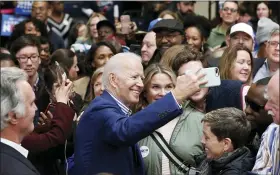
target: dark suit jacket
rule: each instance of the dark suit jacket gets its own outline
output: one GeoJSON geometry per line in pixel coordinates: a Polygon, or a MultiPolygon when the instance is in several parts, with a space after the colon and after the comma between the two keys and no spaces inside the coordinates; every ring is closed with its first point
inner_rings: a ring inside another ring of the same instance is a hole
{"type": "Polygon", "coordinates": [[[263,65],[266,59],[264,58],[256,58],[258,59],[254,59],[253,75],[253,79],[254,78],[258,71],[263,65]]]}
{"type": "Polygon", "coordinates": [[[118,175],[143,175],[144,173],[142,156],[141,155],[138,147],[137,142],[151,134],[154,131],[167,123],[182,113],[182,111],[178,106],[171,93],[153,103],[137,113],[129,117],[124,114],[114,99],[106,91],[100,96],[93,100],[82,116],[76,131],[75,154],[74,162],[75,161],[73,174],[77,175],[79,174],[83,175],[87,174],[91,175],[103,172],[112,173],[118,175]]]}
{"type": "Polygon", "coordinates": [[[36,169],[27,158],[26,158],[20,153],[16,150],[8,145],[5,144],[0,142],[0,147],[1,163],[0,174],[3,175],[39,175],[39,173],[36,169]]]}
{"type": "Polygon", "coordinates": [[[217,109],[228,107],[234,107],[238,109],[243,110],[242,95],[242,89],[243,85],[241,81],[233,80],[221,80],[221,85],[219,86],[209,88],[209,91],[206,97],[206,112],[210,112],[217,109]]]}

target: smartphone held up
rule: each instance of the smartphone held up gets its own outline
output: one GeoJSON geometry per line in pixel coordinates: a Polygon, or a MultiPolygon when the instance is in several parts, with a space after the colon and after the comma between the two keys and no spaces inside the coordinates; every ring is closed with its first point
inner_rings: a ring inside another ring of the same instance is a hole
{"type": "MultiPolygon", "coordinates": [[[[207,80],[208,82],[205,84],[201,86],[201,88],[212,87],[219,86],[221,84],[220,73],[218,68],[216,67],[209,67],[211,68],[207,68],[199,69],[201,70],[196,73],[197,74],[201,73],[205,74],[204,78],[199,81],[203,81],[207,80]]],[[[188,70],[184,73],[187,74],[193,74],[194,72],[188,70]]]]}

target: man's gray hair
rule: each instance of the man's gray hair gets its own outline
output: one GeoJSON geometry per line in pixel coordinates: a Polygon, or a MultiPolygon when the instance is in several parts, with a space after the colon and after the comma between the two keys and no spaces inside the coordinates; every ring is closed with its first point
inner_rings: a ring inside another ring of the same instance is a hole
{"type": "Polygon", "coordinates": [[[280,34],[280,32],[279,28],[274,28],[270,33],[269,40],[267,41],[270,41],[273,36],[278,35],[280,34]]]}
{"type": "Polygon", "coordinates": [[[117,54],[110,58],[110,60],[106,63],[104,67],[104,71],[102,77],[102,84],[103,84],[105,89],[108,89],[109,85],[109,76],[112,72],[114,74],[118,74],[122,71],[125,64],[126,63],[131,59],[132,60],[139,60],[140,64],[141,62],[141,57],[138,55],[131,52],[127,52],[125,53],[121,53],[117,54]]]}
{"type": "Polygon", "coordinates": [[[8,115],[9,112],[13,112],[21,116],[25,115],[25,106],[23,97],[19,87],[17,86],[17,82],[23,80],[23,81],[27,81],[27,75],[24,71],[24,70],[14,67],[8,67],[6,68],[1,68],[1,120],[1,131],[5,128],[6,128],[8,123],[10,119],[8,115]]]}

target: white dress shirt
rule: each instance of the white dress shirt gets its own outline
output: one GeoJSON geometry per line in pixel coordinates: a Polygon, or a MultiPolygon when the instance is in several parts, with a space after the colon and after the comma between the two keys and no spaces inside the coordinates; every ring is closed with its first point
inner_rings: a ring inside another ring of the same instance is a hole
{"type": "Polygon", "coordinates": [[[1,139],[0,141],[5,144],[13,148],[22,154],[23,156],[27,158],[28,154],[28,150],[27,150],[19,144],[16,143],[6,139],[2,138],[1,139]]]}

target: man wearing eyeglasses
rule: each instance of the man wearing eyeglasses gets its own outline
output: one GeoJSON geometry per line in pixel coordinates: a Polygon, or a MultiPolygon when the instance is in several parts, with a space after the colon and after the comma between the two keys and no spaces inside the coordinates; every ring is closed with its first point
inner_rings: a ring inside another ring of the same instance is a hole
{"type": "Polygon", "coordinates": [[[222,21],[218,26],[213,29],[212,30],[207,42],[211,48],[216,49],[220,47],[221,45],[225,40],[226,36],[226,32],[228,28],[236,22],[239,18],[238,6],[238,2],[236,1],[225,1],[220,12],[220,16],[222,20],[222,21]]]}
{"type": "Polygon", "coordinates": [[[36,125],[40,114],[39,113],[40,111],[44,111],[49,103],[49,96],[44,87],[45,87],[44,83],[43,78],[40,77],[38,71],[41,61],[39,53],[40,48],[40,44],[35,36],[27,35],[29,36],[25,35],[20,37],[14,41],[11,47],[11,55],[15,58],[17,63],[21,69],[22,69],[27,73],[28,77],[28,81],[35,93],[36,98],[35,102],[38,108],[38,110],[34,119],[34,124],[36,125]]]}
{"type": "Polygon", "coordinates": [[[258,81],[257,82],[252,84],[246,96],[245,95],[246,109],[245,108],[246,115],[246,119],[250,121],[252,130],[251,131],[251,135],[252,137],[248,146],[252,151],[256,154],[259,148],[261,140],[261,137],[264,132],[269,125],[273,122],[272,118],[264,108],[264,107],[267,102],[267,98],[266,100],[264,96],[266,87],[271,77],[267,77],[258,81]]]}
{"type": "Polygon", "coordinates": [[[280,34],[279,29],[279,25],[278,28],[272,29],[269,40],[266,43],[266,51],[267,57],[265,61],[263,61],[263,64],[258,67],[258,70],[256,70],[255,77],[254,75],[253,82],[259,81],[257,80],[274,75],[275,73],[279,68],[279,43],[280,39],[279,38],[280,34]]]}
{"type": "Polygon", "coordinates": [[[167,49],[175,45],[178,45],[183,43],[184,39],[184,35],[183,24],[174,19],[163,19],[158,22],[155,25],[152,30],[156,33],[156,44],[157,48],[152,58],[149,63],[149,65],[153,63],[157,63],[160,62],[161,58],[161,57],[167,49]]]}
{"type": "MultiPolygon", "coordinates": [[[[269,125],[265,132],[263,133],[262,138],[261,145],[257,154],[256,161],[254,166],[252,172],[258,174],[271,174],[276,175],[280,174],[280,149],[279,145],[280,135],[279,123],[280,125],[279,108],[279,69],[272,77],[268,84],[267,89],[265,93],[265,98],[267,99],[267,103],[265,105],[265,110],[269,112],[267,113],[272,116],[273,120],[273,123],[269,125]]],[[[279,47],[279,43],[278,41],[278,46],[276,47],[279,47]]]]}

